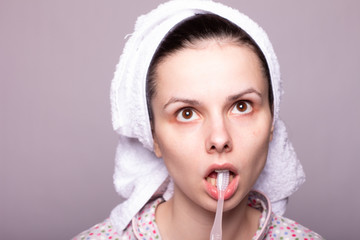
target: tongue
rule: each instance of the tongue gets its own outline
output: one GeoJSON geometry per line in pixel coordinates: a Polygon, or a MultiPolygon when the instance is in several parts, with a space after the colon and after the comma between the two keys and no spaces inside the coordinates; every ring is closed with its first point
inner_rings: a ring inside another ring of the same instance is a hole
{"type": "Polygon", "coordinates": [[[217,177],[217,173],[214,171],[210,173],[208,177],[216,179],[217,177]]]}

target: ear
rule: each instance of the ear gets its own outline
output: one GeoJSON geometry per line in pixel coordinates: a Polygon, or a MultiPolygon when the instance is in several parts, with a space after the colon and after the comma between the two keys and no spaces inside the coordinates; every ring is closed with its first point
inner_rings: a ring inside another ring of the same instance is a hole
{"type": "Polygon", "coordinates": [[[270,131],[270,140],[269,138],[270,142],[271,142],[273,138],[274,124],[272,124],[270,131]]]}
{"type": "Polygon", "coordinates": [[[157,157],[160,158],[162,157],[162,155],[158,141],[155,133],[153,131],[153,136],[154,148],[154,152],[157,157]]]}

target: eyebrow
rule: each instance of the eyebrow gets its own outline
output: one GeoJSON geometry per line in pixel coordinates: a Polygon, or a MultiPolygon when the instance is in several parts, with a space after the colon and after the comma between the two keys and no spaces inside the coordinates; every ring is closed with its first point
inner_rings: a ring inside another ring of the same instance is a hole
{"type": "MultiPolygon", "coordinates": [[[[179,98],[173,97],[164,105],[163,109],[165,109],[171,104],[179,102],[188,104],[193,106],[197,106],[200,105],[200,102],[196,100],[189,99],[183,98],[179,98]]],[[[237,94],[231,95],[227,97],[227,101],[234,101],[240,98],[245,95],[249,94],[254,93],[260,97],[261,98],[262,98],[262,94],[256,90],[252,88],[249,88],[237,94]]]]}
{"type": "Polygon", "coordinates": [[[228,101],[234,101],[244,96],[245,95],[249,94],[254,93],[260,97],[261,98],[262,98],[262,94],[258,91],[252,88],[248,88],[250,89],[247,89],[237,94],[232,95],[228,97],[227,98],[228,101]]]}
{"type": "Polygon", "coordinates": [[[199,101],[190,99],[180,98],[173,97],[164,105],[163,109],[165,109],[169,106],[168,105],[179,102],[185,103],[191,105],[196,106],[200,105],[199,101]]]}

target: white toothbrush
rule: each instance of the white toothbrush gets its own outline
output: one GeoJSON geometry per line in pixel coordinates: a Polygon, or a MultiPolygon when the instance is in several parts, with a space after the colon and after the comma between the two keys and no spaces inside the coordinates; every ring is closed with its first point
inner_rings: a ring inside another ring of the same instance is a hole
{"type": "Polygon", "coordinates": [[[216,170],[217,174],[217,183],[216,183],[219,194],[218,195],[218,199],[216,213],[215,218],[211,232],[210,236],[210,240],[221,240],[222,238],[222,218],[224,199],[224,194],[229,182],[229,171],[227,170],[216,170]]]}

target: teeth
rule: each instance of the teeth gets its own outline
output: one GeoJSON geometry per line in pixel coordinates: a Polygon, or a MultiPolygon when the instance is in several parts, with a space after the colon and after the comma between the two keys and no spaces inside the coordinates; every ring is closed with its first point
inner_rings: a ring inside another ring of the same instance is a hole
{"type": "MultiPolygon", "coordinates": [[[[206,179],[207,183],[208,182],[212,185],[216,187],[216,178],[208,177],[206,179]]],[[[233,175],[230,175],[229,178],[229,184],[233,179],[233,175]]]]}
{"type": "Polygon", "coordinates": [[[211,180],[211,184],[214,186],[216,186],[216,179],[212,178],[210,178],[211,180]]]}
{"type": "Polygon", "coordinates": [[[215,178],[207,177],[206,180],[208,182],[212,185],[216,187],[216,179],[215,178]]]}

